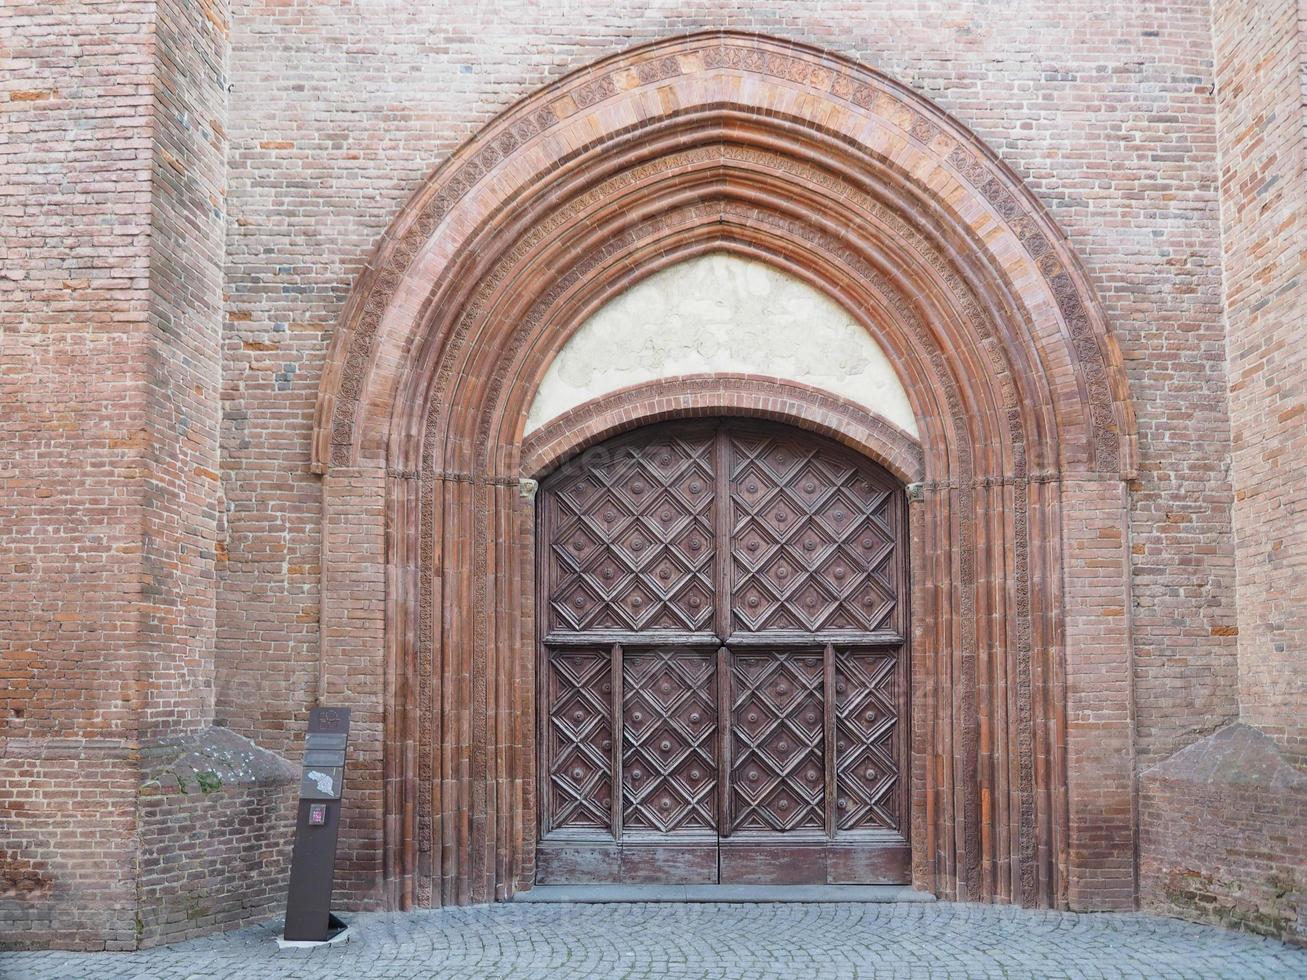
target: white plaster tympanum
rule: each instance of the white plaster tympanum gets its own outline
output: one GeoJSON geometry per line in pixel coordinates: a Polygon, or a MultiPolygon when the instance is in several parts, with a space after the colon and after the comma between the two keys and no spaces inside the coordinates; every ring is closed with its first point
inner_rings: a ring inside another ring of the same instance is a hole
{"type": "Polygon", "coordinates": [[[620,388],[681,375],[712,373],[748,373],[801,382],[861,404],[915,436],[919,434],[907,395],[880,345],[842,307],[813,287],[765,263],[723,254],[708,254],[666,268],[612,298],[584,322],[551,363],[529,411],[527,433],[585,402],[620,388]]]}

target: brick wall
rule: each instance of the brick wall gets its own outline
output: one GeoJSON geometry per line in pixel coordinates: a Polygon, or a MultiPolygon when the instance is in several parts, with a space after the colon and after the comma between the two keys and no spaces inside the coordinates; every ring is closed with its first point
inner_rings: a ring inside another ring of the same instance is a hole
{"type": "Polygon", "coordinates": [[[1224,253],[1238,554],[1239,664],[1241,719],[1269,733],[1299,762],[1307,762],[1307,587],[1303,558],[1307,545],[1307,349],[1302,326],[1307,315],[1307,214],[1303,211],[1307,171],[1307,122],[1303,87],[1307,82],[1307,10],[1296,0],[1217,0],[1213,7],[1219,105],[1224,253]]]}
{"type": "Polygon", "coordinates": [[[1100,292],[1127,359],[1140,427],[1142,466],[1130,498],[1139,756],[1152,762],[1237,714],[1230,505],[1210,29],[1206,3],[903,3],[884,0],[848,5],[606,4],[598,11],[561,3],[327,5],[296,1],[233,4],[227,331],[224,342],[224,488],[229,504],[228,558],[220,567],[218,716],[278,748],[303,726],[317,673],[320,486],[307,469],[308,442],[325,346],[346,294],[383,229],[433,166],[509,104],[563,73],[633,44],[708,26],[755,30],[823,46],[887,71],[959,116],[1018,170],[1066,229],[1100,292]]]}
{"type": "Polygon", "coordinates": [[[1140,895],[1145,907],[1307,942],[1307,854],[1300,844],[1307,836],[1307,778],[1300,769],[1307,758],[1307,594],[1301,557],[1307,548],[1307,354],[1303,326],[1307,309],[1307,221],[1303,211],[1307,156],[1307,18],[1299,0],[1214,0],[1213,11],[1216,92],[1219,109],[1220,174],[1237,569],[1239,703],[1241,723],[1198,741],[1140,777],[1140,895]]]}
{"type": "Polygon", "coordinates": [[[0,91],[6,138],[0,144],[0,560],[0,861],[0,943],[124,947],[133,942],[134,772],[131,754],[139,707],[142,490],[147,404],[138,366],[148,350],[151,103],[153,63],[152,2],[0,5],[5,64],[0,91]]]}
{"type": "Polygon", "coordinates": [[[284,913],[293,829],[298,800],[299,770],[285,760],[224,729],[211,728],[180,736],[167,736],[155,741],[142,757],[139,814],[140,853],[137,886],[137,944],[141,947],[176,941],[284,913]]]}
{"type": "Polygon", "coordinates": [[[146,734],[203,726],[212,720],[215,595],[214,569],[219,501],[220,344],[225,207],[227,0],[162,0],[155,11],[157,65],[154,88],[153,197],[150,233],[150,349],[141,370],[147,398],[142,581],[143,727],[146,734]]]}
{"type": "Polygon", "coordinates": [[[6,70],[0,85],[7,137],[0,149],[0,304],[0,426],[6,450],[0,454],[0,645],[0,662],[15,673],[0,689],[5,735],[123,738],[132,733],[142,518],[139,495],[147,409],[138,368],[147,347],[152,49],[150,34],[151,2],[114,4],[72,3],[38,12],[9,5],[0,8],[0,32],[6,39],[6,70]]]}
{"type": "Polygon", "coordinates": [[[385,504],[388,488],[384,470],[336,470],[323,481],[324,544],[333,559],[324,583],[320,688],[323,704],[352,708],[347,792],[344,797],[341,833],[338,842],[336,876],[337,886],[363,908],[386,907],[385,896],[380,887],[383,875],[383,835],[385,779],[383,752],[386,699],[395,699],[396,670],[386,667],[385,591],[398,585],[387,581],[385,559],[385,504]]]}
{"type": "Polygon", "coordinates": [[[286,785],[228,787],[205,794],[195,789],[185,798],[142,796],[140,810],[140,828],[143,842],[137,912],[139,916],[138,948],[179,941],[212,932],[235,928],[284,914],[298,781],[286,785]]]}
{"type": "Polygon", "coordinates": [[[1207,921],[1307,944],[1307,775],[1288,763],[1272,739],[1248,725],[1234,724],[1190,746],[1141,775],[1141,829],[1140,898],[1145,909],[1207,921]]]}
{"type": "Polygon", "coordinates": [[[227,811],[178,793],[141,792],[141,761],[184,732],[201,733],[212,719],[216,544],[219,506],[220,341],[224,230],[227,13],[224,2],[194,4],[168,1],[0,7],[6,71],[0,84],[6,139],[0,146],[0,517],[0,944],[128,949],[150,936],[177,935],[167,881],[195,879],[186,848],[222,865],[204,878],[209,893],[236,897],[195,924],[221,924],[264,913],[278,882],[274,872],[266,892],[240,886],[264,838],[286,838],[285,786],[242,793],[230,786],[227,811]]]}
{"type": "Polygon", "coordinates": [[[136,800],[137,770],[134,758],[117,740],[102,738],[9,738],[0,745],[0,948],[132,949],[135,944],[136,800]]]}
{"type": "MultiPolygon", "coordinates": [[[[358,799],[343,841],[342,877],[355,900],[374,902],[382,772],[375,745],[385,693],[379,627],[382,475],[343,474],[327,495],[309,468],[309,439],[325,348],[345,297],[379,235],[429,171],[500,111],[541,85],[611,52],[665,35],[713,27],[755,30],[819,45],[884,70],[956,114],[1014,167],[1060,222],[1088,269],[1123,349],[1139,424],[1141,466],[1127,500],[1132,581],[1131,635],[1113,666],[1134,662],[1135,756],[1147,767],[1238,716],[1272,734],[1291,760],[1304,757],[1303,594],[1292,563],[1307,545],[1302,467],[1304,416],[1302,169],[1304,154],[1303,12],[1294,0],[1188,2],[867,2],[772,5],[618,2],[587,10],[571,3],[371,3],[125,1],[0,8],[7,66],[0,88],[9,138],[0,153],[0,705],[1,931],[20,924],[24,941],[127,945],[137,941],[130,921],[137,739],[203,732],[212,714],[277,751],[293,751],[318,693],[360,706],[358,799]],[[319,590],[324,539],[360,573],[319,590]],[[1236,630],[1228,402],[1233,427],[1240,612],[1236,630]],[[1219,138],[1230,371],[1227,378],[1216,152],[1219,138]]],[[[149,801],[138,812],[162,828],[169,819],[149,801]]],[[[1124,806],[1121,787],[1108,788],[1103,807],[1124,806]]]]}
{"type": "Polygon", "coordinates": [[[1062,487],[1064,562],[1071,573],[1065,576],[1067,723],[1066,747],[1068,772],[1081,775],[1068,786],[1071,817],[1068,838],[1072,874],[1068,886],[1070,906],[1076,910],[1130,909],[1135,901],[1134,841],[1135,821],[1133,736],[1134,710],[1130,680],[1131,653],[1128,596],[1124,587],[1129,556],[1127,529],[1123,526],[1129,494],[1119,481],[1066,481],[1062,487]]]}

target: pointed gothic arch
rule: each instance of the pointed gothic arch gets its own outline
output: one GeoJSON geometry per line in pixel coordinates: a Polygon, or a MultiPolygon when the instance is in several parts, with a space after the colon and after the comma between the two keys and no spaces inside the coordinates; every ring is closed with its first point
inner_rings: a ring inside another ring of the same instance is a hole
{"type": "MultiPolygon", "coordinates": [[[[526,412],[552,358],[592,310],[646,275],[694,255],[720,250],[766,261],[830,294],[874,333],[907,389],[920,430],[920,479],[912,488],[912,869],[915,884],[950,898],[1089,908],[1132,903],[1133,778],[1122,498],[1134,465],[1134,425],[1120,355],[1087,277],[1061,232],[1018,177],[961,124],[896,82],[864,67],[795,43],[730,32],[679,37],[624,52],[569,75],[510,108],[441,165],[391,223],[346,303],[324,375],[316,422],[313,466],[327,475],[328,508],[344,509],[383,485],[385,690],[377,699],[385,746],[381,793],[366,803],[384,834],[384,903],[401,907],[494,900],[531,885],[534,848],[533,507],[521,489],[526,412]]],[[[350,587],[351,565],[324,553],[324,597],[350,587]]],[[[814,428],[811,413],[778,400],[770,416],[814,428]]]]}

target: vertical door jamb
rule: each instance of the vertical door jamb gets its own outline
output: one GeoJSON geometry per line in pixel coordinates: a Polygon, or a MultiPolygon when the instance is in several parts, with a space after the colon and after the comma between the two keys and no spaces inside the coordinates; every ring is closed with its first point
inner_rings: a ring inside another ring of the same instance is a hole
{"type": "Polygon", "coordinates": [[[719,839],[730,837],[730,779],[731,767],[730,722],[731,699],[730,656],[727,648],[721,645],[717,652],[718,708],[718,788],[719,796],[718,831],[719,839]]]}
{"type": "Polygon", "coordinates": [[[614,643],[611,649],[611,719],[610,727],[611,749],[611,774],[610,819],[611,831],[615,842],[620,844],[622,832],[623,812],[623,746],[624,742],[623,719],[623,686],[622,645],[614,643]]]}
{"type": "Polygon", "coordinates": [[[836,802],[836,764],[835,661],[833,644],[826,643],[823,653],[823,720],[826,834],[828,841],[834,840],[837,823],[836,802]]]}
{"type": "Polygon", "coordinates": [[[731,629],[730,588],[731,558],[731,519],[729,489],[729,458],[726,426],[719,423],[714,436],[714,498],[713,502],[714,546],[714,630],[720,643],[725,643],[731,629]]]}

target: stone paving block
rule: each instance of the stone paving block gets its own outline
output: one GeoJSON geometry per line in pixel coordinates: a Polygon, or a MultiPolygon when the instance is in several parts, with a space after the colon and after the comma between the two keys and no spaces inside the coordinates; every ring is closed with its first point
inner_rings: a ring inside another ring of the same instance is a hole
{"type": "Polygon", "coordinates": [[[136,953],[27,952],[0,955],[0,975],[7,980],[71,980],[75,978],[165,980],[204,978],[276,980],[330,976],[406,980],[413,978],[564,980],[568,978],[713,978],[717,980],[760,980],[779,976],[820,980],[851,980],[868,977],[917,978],[1190,978],[1194,980],[1307,977],[1307,951],[1274,940],[1143,914],[1083,914],[952,903],[702,904],[541,904],[517,902],[416,913],[360,913],[349,916],[352,940],[342,945],[309,950],[278,950],[275,941],[281,923],[274,922],[136,953]]]}

